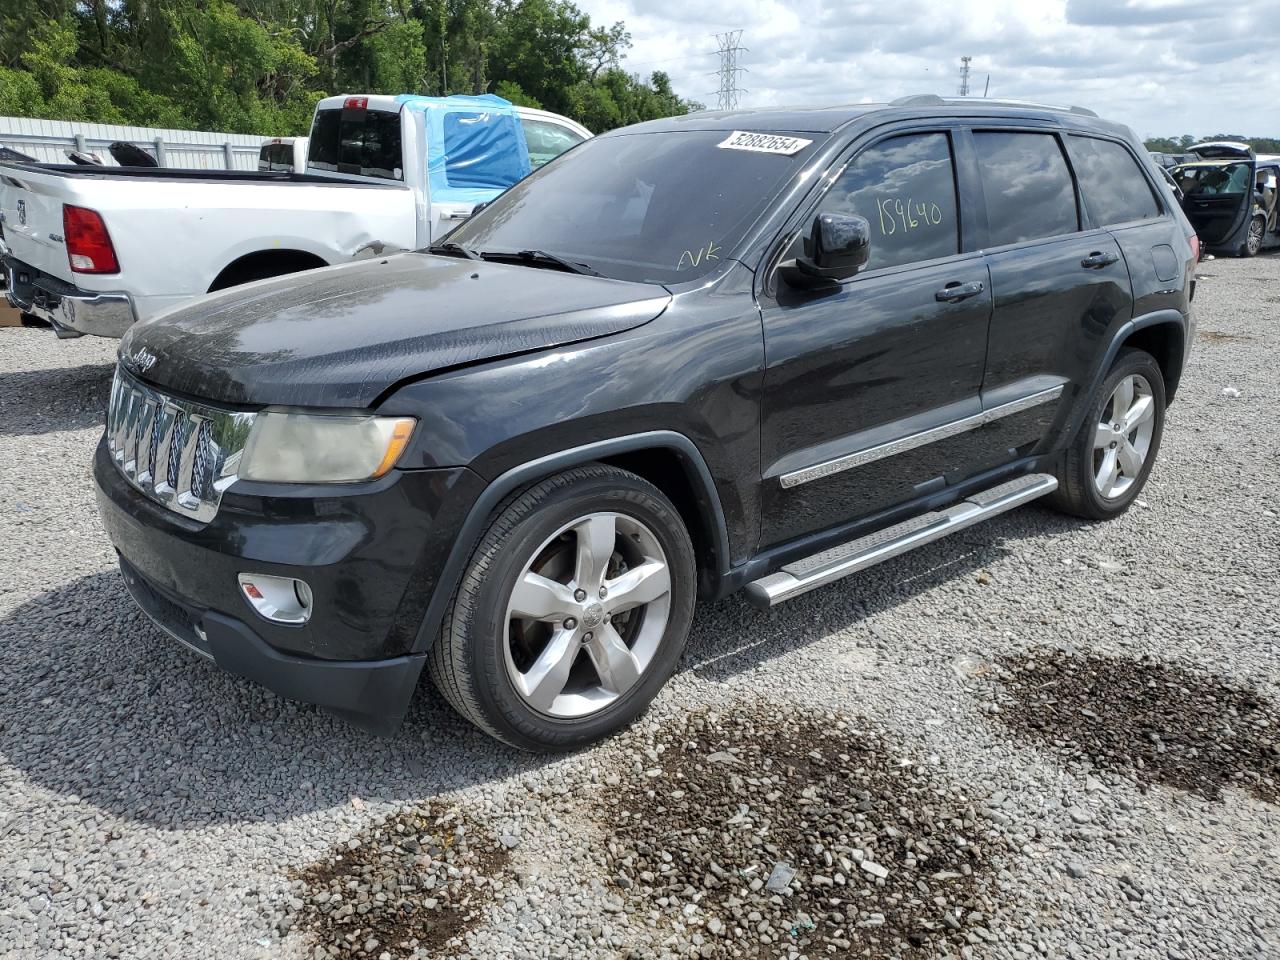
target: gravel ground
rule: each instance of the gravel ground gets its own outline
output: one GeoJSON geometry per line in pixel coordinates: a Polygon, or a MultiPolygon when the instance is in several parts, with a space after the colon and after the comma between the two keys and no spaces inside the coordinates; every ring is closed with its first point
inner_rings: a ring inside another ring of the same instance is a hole
{"type": "Polygon", "coordinates": [[[62,342],[39,330],[0,331],[0,957],[752,957],[1280,957],[1280,709],[1280,489],[1279,256],[1205,262],[1197,299],[1201,336],[1167,426],[1160,462],[1141,501],[1124,519],[1094,527],[1031,506],[761,615],[736,598],[700,609],[682,668],[645,719],[625,735],[582,754],[550,760],[513,753],[473,731],[426,690],[399,735],[382,741],[218,671],[177,648],[132,608],[95,515],[88,464],[109,382],[113,343],[90,339],[62,342]]]}

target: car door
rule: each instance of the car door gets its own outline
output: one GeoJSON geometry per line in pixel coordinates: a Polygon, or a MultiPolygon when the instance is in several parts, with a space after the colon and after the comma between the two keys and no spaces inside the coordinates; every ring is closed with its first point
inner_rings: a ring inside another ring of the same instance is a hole
{"type": "Polygon", "coordinates": [[[1050,436],[1053,425],[1088,379],[1101,339],[1132,316],[1132,298],[1128,272],[1118,242],[1103,228],[1081,228],[1080,205],[1060,134],[1048,129],[974,129],[965,150],[977,167],[986,222],[986,258],[994,300],[982,394],[983,412],[998,410],[1009,412],[991,422],[997,439],[1015,455],[1028,455],[1050,436]]]}
{"type": "Polygon", "coordinates": [[[1166,208],[1171,208],[1175,199],[1166,191],[1160,191],[1129,146],[1119,140],[1082,132],[1066,135],[1065,141],[1081,199],[1083,221],[1089,226],[1105,229],[1119,244],[1128,272],[1133,299],[1133,312],[1135,317],[1163,309],[1179,309],[1186,294],[1177,281],[1184,269],[1174,245],[1186,229],[1175,223],[1166,208]]]}
{"type": "Polygon", "coordinates": [[[868,219],[871,237],[870,260],[860,274],[834,287],[816,291],[797,290],[778,280],[774,295],[761,297],[766,360],[761,431],[763,478],[762,540],[765,547],[840,525],[936,490],[970,474],[982,460],[976,435],[962,426],[981,410],[980,393],[991,304],[986,266],[980,253],[962,244],[962,222],[949,129],[893,133],[861,148],[833,178],[830,188],[797,217],[798,231],[818,213],[854,214],[868,219]]]}

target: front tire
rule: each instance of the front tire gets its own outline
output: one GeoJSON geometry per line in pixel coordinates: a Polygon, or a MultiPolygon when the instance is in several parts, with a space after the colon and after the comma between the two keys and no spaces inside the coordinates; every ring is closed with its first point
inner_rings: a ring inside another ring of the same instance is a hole
{"type": "Polygon", "coordinates": [[[1093,520],[1108,520],[1126,511],[1143,487],[1155,462],[1162,436],[1166,399],[1164,380],[1159,365],[1148,352],[1126,347],[1121,352],[1091,400],[1088,415],[1064,456],[1057,473],[1059,487],[1049,498],[1050,504],[1067,513],[1093,520]]]}
{"type": "Polygon", "coordinates": [[[496,738],[530,751],[568,751],[608,736],[629,724],[644,711],[675,668],[690,628],[696,591],[696,565],[692,542],[677,509],[658,489],[635,474],[602,464],[591,464],[542,480],[501,505],[471,558],[428,662],[432,681],[456,711],[496,738]]]}

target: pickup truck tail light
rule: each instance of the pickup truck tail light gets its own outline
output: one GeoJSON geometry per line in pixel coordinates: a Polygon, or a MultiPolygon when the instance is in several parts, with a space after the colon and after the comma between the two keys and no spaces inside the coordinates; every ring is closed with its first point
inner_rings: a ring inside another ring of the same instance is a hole
{"type": "Polygon", "coordinates": [[[63,210],[64,237],[71,269],[74,273],[93,274],[107,274],[119,272],[119,266],[111,239],[101,215],[93,210],[72,205],[64,205],[63,210]]]}

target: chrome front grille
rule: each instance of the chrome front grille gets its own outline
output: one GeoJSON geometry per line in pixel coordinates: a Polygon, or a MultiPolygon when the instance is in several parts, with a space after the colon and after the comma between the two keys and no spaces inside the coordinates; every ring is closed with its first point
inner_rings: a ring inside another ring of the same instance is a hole
{"type": "Polygon", "coordinates": [[[106,433],[108,447],[118,469],[135,488],[176,513],[204,523],[215,517],[223,491],[236,480],[240,459],[256,414],[249,412],[239,412],[168,396],[141,382],[117,367],[108,407],[106,433]]]}

